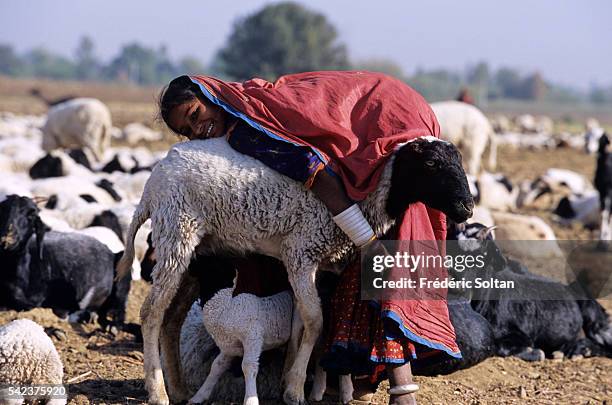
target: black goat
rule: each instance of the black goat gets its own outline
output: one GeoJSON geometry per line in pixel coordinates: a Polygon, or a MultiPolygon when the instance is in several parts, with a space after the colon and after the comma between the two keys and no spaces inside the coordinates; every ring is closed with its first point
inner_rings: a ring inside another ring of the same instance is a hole
{"type": "Polygon", "coordinates": [[[77,97],[75,96],[70,95],[54,99],[49,99],[42,95],[41,90],[37,88],[33,88],[30,90],[30,94],[44,102],[48,107],[51,107],[71,100],[75,98],[77,97]]]}
{"type": "MultiPolygon", "coordinates": [[[[483,289],[469,291],[472,308],[487,319],[492,329],[496,347],[496,354],[503,356],[515,355],[525,360],[539,360],[555,351],[561,351],[567,355],[578,354],[577,346],[582,333],[586,334],[590,346],[601,346],[601,353],[609,353],[612,348],[612,326],[603,308],[594,300],[583,296],[577,297],[576,289],[537,275],[530,273],[527,268],[518,262],[505,258],[496,244],[483,230],[487,229],[483,224],[470,224],[458,229],[452,225],[449,230],[449,238],[458,240],[456,246],[459,254],[482,254],[485,258],[486,266],[480,271],[453,272],[454,278],[473,279],[477,277],[514,282],[514,288],[497,290],[483,289]],[[461,240],[471,239],[479,243],[462,244],[461,240]],[[524,299],[539,296],[542,300],[524,299]]],[[[457,330],[457,335],[463,333],[457,330]]]]}
{"type": "Polygon", "coordinates": [[[113,316],[112,324],[122,327],[125,317],[125,311],[131,278],[117,282],[113,282],[115,265],[122,253],[114,254],[103,244],[93,238],[81,234],[49,231],[38,215],[38,210],[33,201],[25,197],[10,195],[0,203],[0,261],[2,268],[0,275],[0,306],[18,310],[27,310],[37,307],[50,307],[56,315],[74,320],[80,320],[91,312],[97,312],[101,326],[110,326],[107,315],[113,316]]]}
{"type": "Polygon", "coordinates": [[[611,215],[612,207],[612,156],[608,151],[610,140],[605,132],[599,139],[599,144],[596,170],[594,184],[599,193],[601,215],[600,246],[603,248],[608,248],[612,237],[612,219],[611,215]]]}

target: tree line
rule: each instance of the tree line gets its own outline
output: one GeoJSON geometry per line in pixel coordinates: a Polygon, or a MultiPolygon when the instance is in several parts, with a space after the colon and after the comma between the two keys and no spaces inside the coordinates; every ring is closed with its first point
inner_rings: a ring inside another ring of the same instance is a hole
{"type": "Polygon", "coordinates": [[[493,71],[486,62],[479,62],[460,71],[445,69],[426,70],[418,69],[412,74],[407,74],[392,60],[376,59],[351,61],[346,45],[340,42],[337,30],[324,15],[294,2],[284,2],[265,6],[260,10],[235,21],[232,31],[225,44],[215,55],[208,66],[194,57],[188,56],[176,61],[170,59],[165,45],[154,48],[135,42],[123,45],[116,56],[105,64],[96,55],[94,42],[88,35],[81,38],[71,58],[38,47],[19,55],[9,44],[0,44],[0,74],[18,77],[39,77],[64,80],[115,81],[145,85],[162,84],[181,74],[198,73],[211,74],[235,81],[256,77],[272,80],[284,74],[304,71],[338,69],[366,69],[390,74],[405,81],[431,101],[452,98],[463,88],[469,89],[477,102],[484,103],[489,100],[504,99],[568,102],[589,101],[595,103],[612,103],[612,86],[593,86],[588,93],[547,81],[539,72],[525,73],[507,66],[493,71]]]}

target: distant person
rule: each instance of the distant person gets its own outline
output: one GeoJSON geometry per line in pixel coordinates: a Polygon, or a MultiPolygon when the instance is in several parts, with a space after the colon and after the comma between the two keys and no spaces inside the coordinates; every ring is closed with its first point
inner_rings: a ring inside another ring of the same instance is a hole
{"type": "Polygon", "coordinates": [[[456,99],[458,101],[474,105],[475,103],[473,98],[470,93],[469,89],[464,87],[460,91],[456,99]]]}

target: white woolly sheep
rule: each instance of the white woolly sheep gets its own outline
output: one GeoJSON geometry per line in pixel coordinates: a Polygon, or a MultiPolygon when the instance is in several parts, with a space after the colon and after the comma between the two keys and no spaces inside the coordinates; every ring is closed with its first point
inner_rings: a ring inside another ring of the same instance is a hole
{"type": "Polygon", "coordinates": [[[506,211],[512,210],[516,208],[516,204],[519,193],[519,188],[514,186],[507,177],[499,173],[494,173],[482,172],[476,178],[472,178],[470,183],[473,187],[472,193],[476,203],[482,206],[493,210],[506,211]]]}
{"type": "Polygon", "coordinates": [[[110,111],[106,105],[97,99],[89,98],[77,98],[53,107],[49,110],[46,122],[42,129],[43,135],[42,147],[46,152],[58,148],[87,148],[94,154],[97,160],[101,160],[105,151],[110,145],[112,124],[110,111]]]}
{"type": "MultiPolygon", "coordinates": [[[[52,341],[45,333],[42,327],[33,321],[26,319],[18,319],[0,327],[0,385],[6,386],[33,385],[62,385],[63,371],[63,366],[59,355],[52,341]]],[[[0,405],[18,405],[24,402],[24,398],[18,399],[12,396],[8,397],[8,388],[0,391],[0,405]]],[[[66,404],[66,399],[56,398],[50,398],[46,404],[57,405],[66,404]]],[[[45,399],[44,395],[37,398],[45,399]]],[[[37,399],[28,396],[27,399],[37,399]]]]}
{"type": "Polygon", "coordinates": [[[257,405],[259,401],[257,395],[256,380],[261,352],[282,346],[289,340],[291,332],[292,297],[290,293],[285,291],[268,297],[260,297],[250,294],[242,294],[232,297],[233,288],[227,288],[219,291],[203,305],[202,313],[204,325],[221,351],[213,362],[208,376],[199,390],[191,399],[190,403],[200,403],[209,399],[220,376],[230,368],[232,358],[242,356],[242,368],[245,380],[245,388],[244,405],[257,405]]]}
{"type": "Polygon", "coordinates": [[[518,257],[562,257],[563,255],[559,246],[556,241],[557,240],[551,227],[539,217],[514,214],[503,212],[497,212],[493,211],[491,213],[496,225],[496,238],[500,247],[505,253],[514,255],[518,257]],[[540,243],[533,243],[533,241],[543,241],[540,243]]]}
{"type": "MultiPolygon", "coordinates": [[[[322,314],[314,280],[318,265],[325,260],[337,261],[354,252],[354,247],[344,233],[334,225],[331,214],[316,196],[300,184],[278,173],[259,162],[232,149],[222,137],[203,141],[193,141],[175,145],[164,159],[156,165],[147,183],[140,203],[134,214],[126,242],[126,250],[117,268],[118,275],[127,274],[134,256],[133,239],[140,225],[150,217],[152,221],[152,238],[158,260],[153,271],[153,287],[141,310],[145,365],[145,385],[149,393],[149,403],[168,404],[165,382],[173,401],[183,397],[185,391],[181,381],[176,347],[180,328],[164,328],[161,323],[176,323],[171,318],[176,317],[182,321],[197,293],[189,288],[185,272],[196,246],[205,238],[202,253],[213,251],[255,252],[278,258],[283,261],[296,297],[297,308],[304,323],[304,331],[295,360],[288,374],[284,398],[287,403],[301,403],[304,399],[304,385],[307,365],[322,326],[322,314]],[[160,343],[163,349],[164,368],[162,373],[159,351],[160,343]],[[173,310],[163,316],[172,300],[173,310]],[[176,303],[184,300],[189,301],[187,305],[176,303]]],[[[420,138],[401,146],[386,166],[377,188],[359,205],[377,234],[382,235],[405,210],[410,203],[421,202],[444,212],[453,219],[462,222],[470,216],[473,203],[457,149],[451,143],[420,138]]]]}
{"type": "Polygon", "coordinates": [[[497,148],[496,135],[491,124],[484,114],[476,107],[469,104],[456,101],[444,101],[430,104],[440,124],[441,130],[441,137],[455,144],[461,151],[464,158],[468,173],[474,175],[479,173],[481,166],[481,159],[487,145],[488,144],[490,148],[489,159],[489,165],[490,169],[494,169],[497,162],[497,148]]]}

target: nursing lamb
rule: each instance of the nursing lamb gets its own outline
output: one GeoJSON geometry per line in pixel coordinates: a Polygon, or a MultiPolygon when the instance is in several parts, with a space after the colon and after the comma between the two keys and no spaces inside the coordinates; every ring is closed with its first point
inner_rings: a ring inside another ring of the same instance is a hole
{"type": "MultiPolygon", "coordinates": [[[[304,386],[307,364],[322,327],[322,315],[315,283],[316,268],[325,261],[337,261],[354,252],[354,246],[342,231],[334,225],[331,214],[319,199],[302,185],[278,173],[259,162],[232,149],[222,137],[203,141],[193,141],[175,145],[164,159],[156,165],[145,187],[142,199],[136,211],[128,234],[126,250],[117,268],[119,275],[128,273],[134,256],[133,240],[138,228],[149,216],[152,221],[152,238],[158,260],[153,272],[153,286],[141,309],[145,364],[145,384],[149,394],[149,403],[165,404],[169,402],[164,382],[173,400],[182,400],[185,392],[180,378],[177,347],[180,327],[162,327],[162,323],[181,324],[197,292],[190,284],[194,281],[184,273],[198,244],[206,252],[256,252],[278,258],[284,262],[296,299],[297,308],[304,323],[304,332],[293,364],[286,377],[285,402],[295,404],[304,402],[304,386]],[[165,371],[162,371],[159,349],[161,344],[165,371]],[[172,302],[172,310],[165,314],[172,302]]],[[[473,204],[459,152],[452,144],[430,137],[422,137],[407,143],[397,150],[385,168],[376,190],[360,203],[361,208],[377,235],[383,235],[410,204],[420,202],[443,212],[456,221],[463,222],[471,215],[473,204]]]]}

